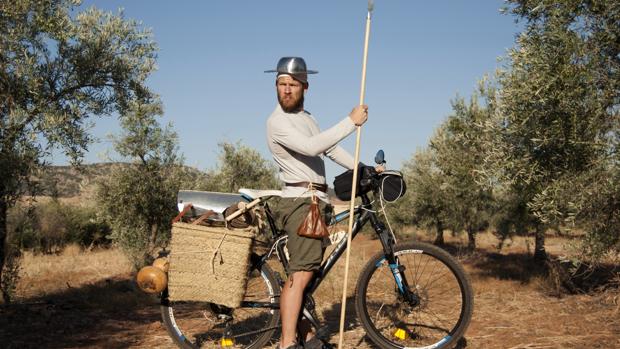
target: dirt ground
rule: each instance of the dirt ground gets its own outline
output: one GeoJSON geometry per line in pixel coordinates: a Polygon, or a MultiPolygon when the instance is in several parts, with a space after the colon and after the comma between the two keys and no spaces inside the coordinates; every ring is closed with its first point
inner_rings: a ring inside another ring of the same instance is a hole
{"type": "MultiPolygon", "coordinates": [[[[74,250],[59,256],[25,256],[21,282],[17,289],[17,302],[9,306],[0,305],[0,348],[175,348],[161,322],[157,299],[138,291],[132,280],[131,266],[118,251],[81,252],[74,250]]],[[[569,348],[620,348],[620,292],[618,288],[618,274],[610,274],[606,283],[592,286],[580,293],[558,296],[552,280],[536,271],[528,251],[531,241],[524,239],[514,241],[499,252],[494,246],[495,241],[490,233],[479,237],[480,248],[473,254],[461,253],[462,240],[450,239],[447,249],[461,260],[472,279],[475,295],[475,308],[473,318],[466,335],[456,347],[461,349],[494,348],[516,349],[569,348]]],[[[331,343],[337,343],[340,312],[341,284],[337,281],[344,265],[341,260],[326,283],[319,288],[316,298],[319,311],[331,330],[331,343]]],[[[378,250],[378,243],[362,236],[353,243],[349,287],[350,295],[355,287],[355,280],[365,260],[378,250]]],[[[357,324],[352,297],[347,303],[346,348],[375,348],[366,338],[363,329],[357,324]]],[[[556,255],[562,253],[563,239],[547,240],[549,252],[556,255]]],[[[617,264],[607,271],[619,272],[617,264]]]]}

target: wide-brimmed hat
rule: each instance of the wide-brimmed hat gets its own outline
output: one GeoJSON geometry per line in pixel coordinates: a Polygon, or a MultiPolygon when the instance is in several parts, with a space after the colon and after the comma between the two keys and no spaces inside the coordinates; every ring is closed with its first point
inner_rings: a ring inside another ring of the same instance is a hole
{"type": "Polygon", "coordinates": [[[303,58],[299,57],[283,57],[278,61],[276,70],[266,70],[265,73],[278,73],[278,75],[285,74],[291,75],[294,78],[304,83],[307,83],[307,74],[315,74],[319,71],[308,70],[305,62],[303,58]]]}

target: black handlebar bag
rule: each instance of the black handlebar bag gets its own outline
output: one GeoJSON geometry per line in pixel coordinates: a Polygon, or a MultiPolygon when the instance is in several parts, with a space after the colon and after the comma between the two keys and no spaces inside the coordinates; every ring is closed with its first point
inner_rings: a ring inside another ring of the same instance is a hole
{"type": "MultiPolygon", "coordinates": [[[[356,189],[356,197],[364,194],[372,190],[373,186],[378,188],[382,199],[387,202],[394,202],[406,194],[406,184],[401,172],[388,170],[378,174],[373,167],[360,165],[358,172],[358,183],[356,189]]],[[[335,177],[334,184],[334,191],[339,199],[345,201],[349,201],[351,197],[351,193],[353,178],[353,170],[349,170],[335,177]]]]}
{"type": "Polygon", "coordinates": [[[403,196],[406,192],[406,183],[403,177],[401,172],[397,171],[386,171],[382,173],[381,172],[378,185],[381,193],[382,199],[388,202],[393,202],[403,196]]]}
{"type": "MultiPolygon", "coordinates": [[[[353,170],[349,170],[335,177],[334,182],[334,190],[338,199],[345,201],[349,201],[351,198],[351,192],[353,180],[353,170]]],[[[373,171],[375,171],[373,167],[366,166],[360,163],[358,169],[358,179],[356,189],[356,197],[364,194],[371,190],[371,181],[370,179],[373,171]]]]}

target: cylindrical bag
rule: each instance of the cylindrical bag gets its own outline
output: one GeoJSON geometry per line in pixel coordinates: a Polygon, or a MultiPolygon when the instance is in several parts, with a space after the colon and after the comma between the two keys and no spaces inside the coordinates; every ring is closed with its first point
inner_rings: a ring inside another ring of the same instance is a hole
{"type": "Polygon", "coordinates": [[[401,172],[397,171],[386,171],[381,175],[380,180],[380,187],[381,193],[383,200],[389,202],[393,202],[403,196],[406,192],[406,183],[403,177],[401,172]]]}
{"type": "MultiPolygon", "coordinates": [[[[348,201],[351,199],[351,192],[353,180],[353,170],[348,170],[334,178],[334,191],[339,200],[348,201]]],[[[369,177],[370,175],[369,171],[374,171],[373,167],[366,166],[362,163],[360,163],[358,169],[358,174],[356,190],[356,197],[367,193],[371,188],[369,177]]]]}

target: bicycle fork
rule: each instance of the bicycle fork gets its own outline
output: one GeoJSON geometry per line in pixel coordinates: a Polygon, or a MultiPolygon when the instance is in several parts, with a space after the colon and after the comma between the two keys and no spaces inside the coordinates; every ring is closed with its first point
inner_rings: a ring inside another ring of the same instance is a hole
{"type": "Polygon", "coordinates": [[[399,293],[410,306],[414,307],[420,304],[420,299],[416,292],[412,291],[405,274],[405,266],[399,264],[398,258],[395,254],[393,248],[396,243],[391,233],[388,232],[384,224],[377,219],[376,215],[372,214],[370,217],[370,222],[379,237],[381,243],[385,254],[385,258],[377,263],[376,267],[379,268],[386,261],[393,277],[399,293]]]}
{"type": "Polygon", "coordinates": [[[416,292],[411,291],[409,285],[404,272],[406,267],[399,265],[398,260],[395,256],[393,256],[395,263],[387,263],[394,278],[398,291],[403,298],[410,306],[414,307],[420,304],[420,299],[416,292]]]}

